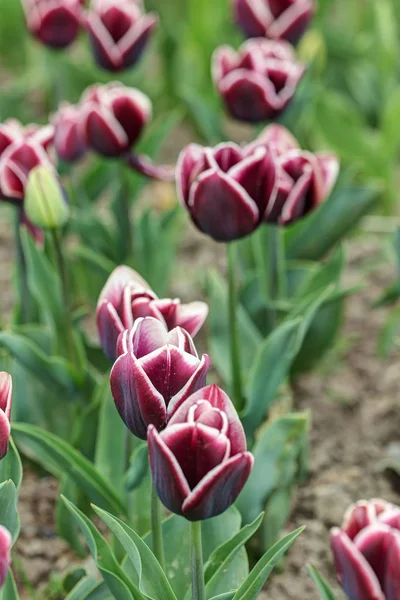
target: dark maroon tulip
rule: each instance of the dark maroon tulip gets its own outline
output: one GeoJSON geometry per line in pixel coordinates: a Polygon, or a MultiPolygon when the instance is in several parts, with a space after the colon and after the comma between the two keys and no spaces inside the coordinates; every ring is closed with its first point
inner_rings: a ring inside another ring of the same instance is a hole
{"type": "Polygon", "coordinates": [[[233,143],[224,143],[212,148],[205,148],[196,144],[189,145],[182,152],[178,160],[176,177],[178,194],[183,204],[188,211],[197,227],[217,241],[226,242],[244,237],[256,229],[262,221],[267,205],[274,200],[275,190],[276,170],[272,155],[266,147],[255,148],[239,146],[233,143]]]}
{"type": "Polygon", "coordinates": [[[153,425],[160,431],[186,398],[205,384],[210,361],[207,355],[199,359],[191,337],[184,329],[177,327],[171,331],[160,321],[151,317],[137,319],[131,331],[126,330],[120,337],[118,344],[119,357],[112,368],[110,379],[112,393],[118,411],[125,424],[132,433],[142,439],[146,439],[148,425],[153,425]]]}
{"type": "Polygon", "coordinates": [[[89,32],[95,57],[99,65],[108,71],[119,71],[133,66],[140,57],[158,20],[155,14],[144,14],[139,4],[131,0],[96,0],[87,18],[87,28],[89,32]]]}
{"type": "Polygon", "coordinates": [[[4,585],[8,572],[11,562],[10,550],[12,545],[12,537],[9,531],[5,527],[0,525],[0,588],[4,585]]]}
{"type": "Polygon", "coordinates": [[[349,600],[399,600],[400,596],[400,508],[379,499],[368,501],[361,501],[351,507],[346,514],[342,528],[334,528],[331,533],[331,542],[335,560],[338,578],[349,600]]]}
{"type": "Polygon", "coordinates": [[[247,37],[264,37],[275,40],[283,39],[295,44],[305,32],[314,15],[315,9],[315,0],[233,0],[235,14],[237,23],[247,37]]]}
{"type": "Polygon", "coordinates": [[[82,13],[81,0],[23,0],[24,9],[28,28],[32,35],[38,39],[41,43],[55,49],[62,49],[68,47],[76,38],[79,32],[82,18],[82,13]]]}
{"type": "Polygon", "coordinates": [[[237,53],[230,46],[222,46],[215,51],[212,61],[212,70],[215,87],[223,99],[227,109],[233,117],[239,120],[256,123],[276,118],[281,114],[293,98],[299,83],[305,72],[304,65],[296,61],[295,53],[290,45],[285,42],[276,42],[263,39],[255,39],[245,42],[237,53]]]}
{"type": "Polygon", "coordinates": [[[179,299],[158,299],[147,282],[140,277],[134,270],[122,264],[113,271],[100,294],[97,307],[97,323],[101,344],[106,355],[111,360],[115,360],[117,353],[116,346],[119,335],[126,329],[131,329],[137,318],[150,316],[156,318],[169,329],[179,326],[186,330],[193,338],[204,323],[208,313],[208,306],[202,302],[194,302],[187,304],[181,304],[179,299]]]}
{"type": "Polygon", "coordinates": [[[246,482],[252,469],[254,459],[251,453],[246,451],[246,438],[238,416],[228,396],[218,386],[212,385],[197,391],[184,402],[173,415],[164,431],[159,434],[154,426],[150,426],[148,432],[149,458],[154,485],[163,504],[171,511],[191,521],[204,520],[219,515],[233,504],[246,482]]]}
{"type": "Polygon", "coordinates": [[[87,145],[96,152],[107,157],[115,157],[127,153],[139,138],[144,127],[151,117],[151,103],[148,97],[137,89],[127,87],[119,83],[112,83],[105,85],[94,85],[86,91],[82,98],[83,111],[82,122],[83,132],[87,145]]]}
{"type": "Polygon", "coordinates": [[[277,193],[274,201],[268,205],[265,216],[267,222],[283,225],[288,225],[305,216],[319,206],[330,194],[337,179],[339,171],[339,162],[336,155],[324,153],[313,153],[300,149],[298,143],[288,130],[278,125],[270,125],[265,129],[251,146],[256,149],[261,146],[270,148],[276,159],[278,177],[277,184],[277,193]]]}
{"type": "Polygon", "coordinates": [[[0,460],[7,454],[10,435],[10,425],[12,401],[12,376],[5,372],[0,372],[0,460]]]}
{"type": "Polygon", "coordinates": [[[15,119],[9,119],[0,124],[0,157],[9,146],[15,142],[19,142],[24,140],[28,140],[38,144],[45,149],[47,149],[53,141],[54,135],[54,129],[52,125],[40,126],[36,124],[31,124],[24,126],[18,121],[15,119]]]}
{"type": "Polygon", "coordinates": [[[67,162],[74,162],[79,160],[85,155],[87,148],[82,129],[82,110],[80,106],[76,106],[65,104],[58,109],[57,113],[53,116],[52,120],[54,127],[54,146],[58,156],[63,160],[67,162]]]}

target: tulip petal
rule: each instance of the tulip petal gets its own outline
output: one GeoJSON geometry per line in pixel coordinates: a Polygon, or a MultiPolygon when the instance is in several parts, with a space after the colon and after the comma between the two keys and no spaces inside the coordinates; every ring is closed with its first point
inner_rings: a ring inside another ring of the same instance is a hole
{"type": "Polygon", "coordinates": [[[10,374],[6,372],[0,372],[0,410],[4,412],[9,421],[11,416],[12,394],[12,378],[10,374]]]}
{"type": "Polygon", "coordinates": [[[189,144],[179,155],[176,168],[176,177],[178,197],[183,205],[187,205],[189,198],[190,188],[194,180],[193,173],[197,171],[199,165],[205,166],[205,149],[201,146],[197,144],[189,144]]]}
{"type": "Polygon", "coordinates": [[[383,512],[378,515],[378,522],[382,523],[400,531],[400,510],[398,507],[389,505],[383,512]]]}
{"type": "Polygon", "coordinates": [[[129,89],[122,95],[118,90],[114,93],[110,91],[110,107],[115,118],[118,122],[127,136],[129,148],[137,141],[145,125],[151,116],[151,104],[149,98],[144,94],[138,90],[134,89],[129,89]]]}
{"type": "Polygon", "coordinates": [[[242,187],[235,181],[221,172],[210,171],[201,174],[191,188],[189,202],[189,207],[193,215],[196,224],[201,230],[220,242],[226,242],[243,237],[251,233],[258,224],[260,216],[256,204],[242,187]]]}
{"type": "Polygon", "coordinates": [[[106,109],[102,106],[90,102],[86,108],[83,120],[83,131],[87,144],[94,150],[100,154],[109,157],[117,156],[128,150],[130,146],[128,137],[122,126],[114,116],[111,111],[106,109]]]}
{"type": "Polygon", "coordinates": [[[105,299],[98,305],[96,313],[97,326],[101,345],[105,354],[109,360],[115,360],[117,356],[117,343],[119,335],[124,331],[124,327],[116,310],[112,303],[105,299]]]}
{"type": "Polygon", "coordinates": [[[136,289],[151,291],[149,285],[136,271],[125,265],[121,265],[116,267],[109,277],[100,294],[98,303],[100,304],[104,299],[108,300],[118,311],[120,308],[124,288],[129,284],[134,292],[136,289]]]}
{"type": "Polygon", "coordinates": [[[164,324],[158,320],[152,317],[148,317],[144,318],[136,319],[135,325],[130,334],[131,343],[129,345],[130,350],[138,359],[150,354],[168,343],[168,332],[164,324]]]}
{"type": "Polygon", "coordinates": [[[243,488],[250,474],[253,465],[254,459],[251,453],[244,452],[231,458],[210,471],[191,492],[182,505],[182,510],[183,514],[188,520],[193,521],[204,520],[219,515],[232,505],[243,488]]]}
{"type": "Polygon", "coordinates": [[[213,150],[209,151],[206,150],[206,154],[211,168],[219,168],[225,173],[227,173],[243,159],[243,148],[232,142],[225,142],[216,146],[213,150]]]}
{"type": "Polygon", "coordinates": [[[153,424],[159,429],[165,426],[166,418],[166,407],[163,397],[154,386],[140,364],[133,354],[128,353],[119,357],[113,367],[110,376],[111,391],[118,411],[125,424],[132,433],[142,439],[146,439],[148,425],[153,424]]]}
{"type": "Polygon", "coordinates": [[[182,304],[177,307],[176,314],[176,325],[184,329],[193,337],[198,333],[205,321],[208,315],[209,309],[208,305],[205,302],[197,301],[186,304],[182,304]]]}
{"type": "Polygon", "coordinates": [[[9,531],[5,527],[0,525],[0,589],[5,582],[10,564],[11,563],[10,550],[12,543],[12,537],[9,531]]]}
{"type": "Polygon", "coordinates": [[[330,194],[337,180],[339,173],[340,168],[340,164],[338,159],[336,155],[332,154],[326,154],[318,153],[316,157],[322,171],[324,192],[324,197],[328,197],[330,194]]]}
{"type": "Polygon", "coordinates": [[[42,11],[37,26],[33,32],[43,43],[53,48],[62,49],[70,45],[76,38],[78,34],[80,25],[79,13],[73,3],[69,4],[56,2],[53,6],[49,3],[50,8],[42,11]]]}
{"type": "Polygon", "coordinates": [[[376,512],[373,503],[363,500],[349,507],[345,514],[342,529],[348,536],[352,541],[360,531],[372,524],[377,522],[376,512]]]}
{"type": "Polygon", "coordinates": [[[154,426],[151,425],[148,430],[147,437],[148,442],[149,458],[153,481],[159,497],[166,508],[176,514],[182,515],[182,505],[184,501],[190,493],[190,489],[177,460],[164,442],[154,426]]]}
{"type": "Polygon", "coordinates": [[[229,176],[235,179],[246,191],[252,199],[256,202],[261,216],[264,214],[268,205],[273,199],[274,193],[276,193],[275,187],[276,181],[276,168],[272,158],[265,147],[259,147],[247,158],[243,160],[229,171],[229,176]]]}
{"type": "Polygon", "coordinates": [[[359,552],[363,555],[373,570],[379,581],[383,587],[385,577],[387,552],[394,535],[400,535],[394,532],[386,525],[376,523],[367,527],[361,531],[357,535],[354,540],[354,544],[359,552]]]}
{"type": "Polygon", "coordinates": [[[7,453],[11,429],[9,419],[4,412],[0,409],[0,460],[4,458],[7,453]]]}
{"type": "Polygon", "coordinates": [[[281,12],[281,0],[269,0],[271,7],[278,5],[279,7],[280,16],[268,27],[267,36],[273,39],[283,39],[287,40],[291,43],[295,44],[303,34],[307,28],[313,16],[315,8],[313,0],[307,0],[294,2],[283,12],[281,12]]]}
{"type": "Polygon", "coordinates": [[[190,335],[187,331],[180,327],[176,327],[168,333],[168,343],[173,345],[177,347],[182,351],[190,354],[198,358],[197,350],[192,339],[190,335]]]}
{"type": "Polygon", "coordinates": [[[168,417],[170,418],[175,412],[184,402],[188,398],[195,392],[205,385],[207,375],[210,365],[210,360],[208,355],[204,354],[201,359],[199,364],[196,370],[187,382],[171,399],[168,405],[168,417]]]}
{"type": "Polygon", "coordinates": [[[385,600],[383,593],[378,580],[375,574],[367,561],[347,535],[339,529],[334,528],[331,533],[331,543],[336,565],[338,578],[345,592],[351,600],[385,600]]]}
{"type": "Polygon", "coordinates": [[[133,28],[119,41],[118,46],[121,53],[124,67],[135,65],[141,56],[147,44],[152,31],[157,27],[158,21],[157,14],[151,13],[141,17],[133,28]]]}
{"type": "Polygon", "coordinates": [[[276,124],[271,124],[262,131],[256,139],[255,144],[264,144],[273,146],[278,156],[282,155],[291,150],[299,148],[299,144],[292,134],[283,126],[276,124]]]}
{"type": "Polygon", "coordinates": [[[232,70],[237,67],[238,63],[238,59],[237,54],[230,46],[226,45],[221,46],[214,51],[212,58],[212,78],[215,85],[232,70]]]}
{"type": "Polygon", "coordinates": [[[269,10],[267,3],[262,0],[234,0],[234,6],[237,22],[240,27],[248,37],[264,37],[266,34],[266,25],[268,26],[272,20],[272,15],[269,10]]]}
{"type": "Polygon", "coordinates": [[[246,443],[246,438],[243,427],[236,411],[228,395],[218,386],[214,384],[202,388],[194,393],[182,404],[172,412],[170,403],[169,410],[170,417],[169,425],[186,422],[188,418],[188,414],[191,408],[199,401],[206,400],[212,407],[217,409],[226,414],[228,421],[228,434],[231,444],[231,456],[245,451],[247,446],[246,443]]]}
{"type": "Polygon", "coordinates": [[[386,563],[386,571],[384,585],[385,600],[398,600],[400,597],[400,534],[396,533],[393,537],[392,541],[387,552],[386,563]]]}

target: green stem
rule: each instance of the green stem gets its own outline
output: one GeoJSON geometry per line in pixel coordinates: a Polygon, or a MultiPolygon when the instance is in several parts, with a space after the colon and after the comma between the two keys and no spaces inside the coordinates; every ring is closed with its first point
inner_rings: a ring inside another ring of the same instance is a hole
{"type": "Polygon", "coordinates": [[[191,532],[192,542],[191,546],[192,550],[191,567],[192,591],[192,600],[206,600],[206,594],[204,576],[204,572],[202,548],[202,537],[201,522],[191,522],[191,532]]]}
{"type": "Polygon", "coordinates": [[[161,518],[161,507],[160,502],[157,495],[154,484],[152,482],[151,501],[151,526],[152,538],[153,552],[159,563],[165,572],[165,562],[163,542],[161,518]]]}
{"type": "Polygon", "coordinates": [[[237,410],[243,409],[244,401],[242,390],[241,361],[240,356],[240,347],[237,318],[238,300],[237,295],[235,271],[236,261],[236,249],[232,242],[227,244],[228,279],[229,285],[229,319],[230,341],[231,363],[231,380],[233,401],[237,410]]]}
{"type": "Polygon", "coordinates": [[[133,243],[132,230],[131,213],[130,192],[129,183],[127,180],[129,173],[124,163],[122,161],[117,164],[117,175],[116,179],[119,187],[117,193],[115,207],[115,211],[121,243],[121,258],[123,261],[132,256],[133,252],[133,243]]]}
{"type": "Polygon", "coordinates": [[[17,259],[18,289],[20,299],[21,317],[23,323],[29,322],[30,310],[30,294],[27,275],[27,266],[22,243],[21,234],[21,211],[20,209],[16,211],[15,226],[15,235],[17,259]]]}
{"type": "Polygon", "coordinates": [[[285,246],[284,235],[284,231],[282,227],[275,227],[275,232],[276,240],[275,244],[276,248],[276,264],[277,282],[278,296],[279,300],[285,300],[287,297],[287,288],[286,267],[285,246]]]}

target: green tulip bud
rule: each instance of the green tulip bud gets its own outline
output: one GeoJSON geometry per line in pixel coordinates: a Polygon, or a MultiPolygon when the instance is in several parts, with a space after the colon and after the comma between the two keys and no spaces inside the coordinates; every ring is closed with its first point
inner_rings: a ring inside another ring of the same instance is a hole
{"type": "Polygon", "coordinates": [[[69,208],[65,192],[56,173],[48,167],[41,165],[34,168],[29,174],[25,192],[24,208],[28,218],[35,226],[45,229],[53,229],[61,227],[69,220],[69,208]]]}

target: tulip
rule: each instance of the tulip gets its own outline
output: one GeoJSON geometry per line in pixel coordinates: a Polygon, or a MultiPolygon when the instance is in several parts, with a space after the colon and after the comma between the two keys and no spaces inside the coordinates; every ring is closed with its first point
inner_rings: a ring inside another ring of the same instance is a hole
{"type": "Polygon", "coordinates": [[[5,372],[0,372],[0,460],[7,454],[10,435],[10,424],[12,401],[12,376],[5,372]]]}
{"type": "Polygon", "coordinates": [[[263,39],[256,39],[245,42],[237,53],[230,46],[222,46],[215,51],[212,61],[213,78],[216,89],[223,99],[227,109],[234,118],[244,121],[255,123],[276,118],[283,112],[294,96],[299,83],[305,72],[305,67],[297,61],[292,47],[285,42],[276,42],[263,39]]]}
{"type": "Polygon", "coordinates": [[[315,4],[314,0],[233,0],[236,19],[238,25],[247,37],[265,37],[276,40],[284,39],[292,43],[296,43],[304,33],[313,17],[315,10],[315,4]]]}
{"type": "Polygon", "coordinates": [[[94,54],[99,65],[108,71],[119,71],[133,66],[139,59],[148,42],[150,36],[157,23],[157,16],[153,14],[143,14],[140,6],[131,0],[97,0],[87,18],[87,26],[90,36],[94,54]]]}
{"type": "Polygon", "coordinates": [[[267,147],[241,147],[233,143],[224,143],[212,148],[205,148],[193,143],[182,151],[178,160],[176,176],[178,194],[182,203],[188,211],[195,225],[203,232],[209,235],[216,241],[225,242],[241,238],[251,233],[259,226],[263,219],[267,205],[274,201],[275,191],[276,169],[272,156],[267,147]]]}
{"type": "Polygon", "coordinates": [[[300,149],[296,140],[284,127],[277,125],[271,125],[265,129],[251,146],[254,150],[261,146],[269,148],[276,158],[278,179],[277,184],[277,193],[273,202],[268,205],[265,215],[265,221],[281,225],[288,225],[303,217],[315,209],[330,195],[339,174],[339,162],[336,155],[325,153],[313,153],[300,149]]]}
{"type": "Polygon", "coordinates": [[[331,533],[331,542],[339,581],[350,600],[399,600],[400,596],[400,508],[381,500],[361,501],[351,507],[346,514],[342,528],[334,528],[331,533]]]}
{"type": "Polygon", "coordinates": [[[149,457],[153,481],[159,497],[165,506],[174,513],[182,516],[191,521],[200,521],[219,515],[233,504],[246,482],[252,469],[254,459],[251,453],[246,451],[246,438],[238,416],[228,396],[218,386],[212,385],[198,391],[185,400],[172,416],[166,428],[160,434],[154,426],[150,426],[148,432],[149,457]]]}
{"type": "Polygon", "coordinates": [[[9,146],[15,142],[19,141],[28,140],[32,142],[37,143],[46,150],[53,141],[54,135],[54,129],[52,125],[42,126],[35,124],[31,124],[24,126],[18,121],[15,119],[9,119],[0,124],[0,157],[9,146]]]}
{"type": "Polygon", "coordinates": [[[131,329],[137,318],[150,316],[159,320],[169,329],[179,326],[186,330],[193,338],[204,323],[208,313],[208,306],[202,302],[194,302],[187,304],[181,304],[179,299],[158,299],[147,282],[138,275],[133,269],[123,265],[116,268],[110,276],[100,295],[97,307],[97,323],[101,344],[106,355],[111,361],[116,359],[116,346],[119,335],[126,329],[131,329]]]}
{"type": "Polygon", "coordinates": [[[68,47],[77,37],[81,23],[82,15],[81,0],[24,0],[23,4],[28,28],[32,35],[45,45],[55,49],[62,49],[68,47]]]}
{"type": "Polygon", "coordinates": [[[12,543],[12,538],[10,533],[5,527],[0,525],[0,588],[3,586],[7,577],[8,570],[11,563],[10,550],[12,543]]]}
{"type": "Polygon", "coordinates": [[[151,103],[148,97],[137,89],[129,88],[119,83],[112,83],[105,85],[94,85],[85,92],[82,98],[82,130],[87,145],[93,150],[101,155],[109,157],[116,157],[127,153],[134,143],[138,141],[144,127],[151,117],[151,103]]]}
{"type": "Polygon", "coordinates": [[[76,106],[64,104],[59,109],[52,119],[54,127],[54,146],[58,156],[63,160],[67,162],[74,162],[79,160],[85,155],[87,148],[82,129],[81,120],[82,111],[80,106],[76,106]]]}
{"type": "Polygon", "coordinates": [[[160,431],[186,398],[195,391],[204,386],[210,362],[207,354],[199,359],[191,337],[184,329],[177,327],[169,332],[163,323],[151,317],[139,318],[129,333],[127,329],[120,337],[118,344],[119,357],[112,368],[110,379],[112,394],[118,411],[125,424],[132,433],[142,439],[146,439],[148,425],[153,425],[160,431]]]}
{"type": "Polygon", "coordinates": [[[59,179],[53,169],[49,169],[43,165],[33,168],[29,175],[25,193],[24,210],[29,221],[37,228],[50,229],[56,229],[64,226],[68,220],[70,212],[66,195],[59,179]]]}

